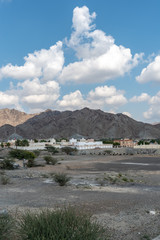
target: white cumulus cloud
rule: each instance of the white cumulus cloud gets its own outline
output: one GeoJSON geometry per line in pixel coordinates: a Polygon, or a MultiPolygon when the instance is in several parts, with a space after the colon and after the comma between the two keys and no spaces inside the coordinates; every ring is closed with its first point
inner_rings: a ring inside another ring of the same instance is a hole
{"type": "Polygon", "coordinates": [[[95,13],[91,14],[89,13],[89,9],[85,6],[81,8],[76,7],[73,12],[73,34],[72,32],[71,37],[67,42],[68,46],[74,49],[79,60],[78,62],[71,63],[64,67],[61,74],[59,78],[60,82],[64,83],[68,81],[72,82],[83,83],[87,82],[91,83],[96,82],[103,82],[107,80],[122,76],[129,71],[138,64],[140,58],[142,58],[142,54],[135,54],[133,57],[130,49],[125,47],[116,45],[112,36],[108,36],[102,31],[97,29],[93,29],[96,27],[92,23],[95,18],[96,14],[95,13]]]}
{"type": "Polygon", "coordinates": [[[143,114],[144,118],[148,120],[158,121],[159,123],[160,115],[160,108],[159,110],[160,102],[160,91],[154,96],[150,97],[148,104],[149,102],[149,109],[145,112],[143,114]]]}
{"type": "Polygon", "coordinates": [[[10,94],[12,95],[2,92],[0,92],[0,99],[1,99],[0,103],[0,107],[6,107],[19,108],[19,100],[18,96],[16,96],[13,94],[14,95],[10,94]]]}
{"type": "Polygon", "coordinates": [[[151,81],[160,82],[160,56],[156,56],[153,62],[149,63],[147,67],[142,70],[140,75],[136,77],[136,80],[140,83],[145,83],[151,81]]]}
{"type": "Polygon", "coordinates": [[[59,94],[60,88],[58,83],[54,81],[49,81],[45,83],[41,83],[39,79],[38,78],[31,80],[27,80],[23,82],[19,82],[16,87],[12,87],[9,91],[5,92],[9,95],[17,96],[20,105],[29,109],[29,112],[34,112],[41,111],[45,110],[49,108],[54,108],[56,102],[59,97],[59,94]]]}
{"type": "Polygon", "coordinates": [[[151,96],[146,93],[143,93],[139,96],[135,96],[130,99],[131,102],[142,102],[149,101],[151,97],[149,97],[151,96]]]}
{"type": "Polygon", "coordinates": [[[43,81],[46,81],[54,79],[59,73],[62,69],[64,62],[64,58],[62,48],[62,42],[59,41],[56,45],[51,46],[48,50],[44,49],[39,50],[41,51],[36,51],[33,53],[27,55],[29,56],[24,57],[25,62],[23,66],[20,66],[9,64],[0,68],[0,79],[5,78],[12,78],[17,80],[21,80],[32,79],[37,77],[41,77],[43,81]]]}
{"type": "Polygon", "coordinates": [[[84,107],[88,107],[94,109],[99,109],[99,108],[104,110],[111,111],[110,108],[116,109],[121,106],[127,103],[127,99],[125,98],[123,94],[124,94],[123,91],[118,90],[113,86],[110,87],[106,86],[101,86],[103,87],[98,87],[93,90],[92,90],[84,97],[80,91],[78,90],[67,95],[63,96],[62,100],[58,100],[57,103],[60,109],[70,109],[68,110],[80,109],[84,107]]]}
{"type": "Polygon", "coordinates": [[[58,100],[57,103],[60,109],[66,109],[71,110],[80,109],[86,106],[87,102],[84,100],[82,95],[80,91],[78,90],[76,91],[71,93],[64,96],[63,96],[62,100],[58,100]]]}
{"type": "Polygon", "coordinates": [[[88,95],[88,99],[94,106],[94,104],[96,105],[98,104],[100,108],[103,106],[107,106],[118,107],[123,105],[127,103],[127,99],[124,96],[124,92],[116,89],[114,86],[109,86],[111,87],[105,86],[101,86],[103,87],[98,87],[94,89],[96,90],[91,90],[88,95]]]}

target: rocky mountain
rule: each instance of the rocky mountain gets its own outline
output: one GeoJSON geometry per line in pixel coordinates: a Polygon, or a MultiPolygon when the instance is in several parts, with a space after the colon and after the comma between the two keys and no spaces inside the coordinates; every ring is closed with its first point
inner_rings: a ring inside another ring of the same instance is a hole
{"type": "Polygon", "coordinates": [[[23,123],[28,120],[28,119],[33,117],[38,114],[27,114],[24,112],[17,111],[19,110],[4,108],[6,109],[0,109],[0,127],[6,124],[13,125],[11,126],[16,126],[23,123]]]}
{"type": "Polygon", "coordinates": [[[128,138],[137,139],[160,138],[160,125],[153,125],[141,122],[136,121],[128,116],[121,114],[113,114],[104,112],[100,110],[94,110],[85,108],[81,110],[71,111],[65,111],[63,112],[48,110],[37,115],[29,119],[22,124],[20,124],[15,127],[9,125],[5,125],[0,128],[0,139],[7,139],[10,135],[14,134],[18,134],[24,138],[32,139],[37,138],[47,138],[51,137],[60,138],[69,138],[73,136],[83,136],[87,138],[101,139],[102,138],[128,138]]]}

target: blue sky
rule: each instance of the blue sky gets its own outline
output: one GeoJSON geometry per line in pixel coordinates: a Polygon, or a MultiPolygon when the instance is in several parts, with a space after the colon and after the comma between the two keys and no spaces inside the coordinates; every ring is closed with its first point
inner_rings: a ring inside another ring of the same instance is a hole
{"type": "Polygon", "coordinates": [[[132,1],[124,0],[54,0],[0,0],[0,108],[15,108],[22,111],[31,112],[39,112],[49,108],[55,110],[73,110],[88,107],[94,109],[101,109],[107,112],[118,113],[120,112],[128,115],[137,120],[151,123],[160,122],[160,112],[159,108],[160,100],[160,32],[159,28],[160,16],[159,12],[160,6],[159,0],[136,0],[132,1]]]}

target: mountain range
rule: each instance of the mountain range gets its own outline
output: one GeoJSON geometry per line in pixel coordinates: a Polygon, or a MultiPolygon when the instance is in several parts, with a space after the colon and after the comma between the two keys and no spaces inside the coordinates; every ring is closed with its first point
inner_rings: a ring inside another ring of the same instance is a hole
{"type": "Polygon", "coordinates": [[[59,111],[47,110],[38,114],[29,114],[13,109],[0,109],[0,140],[3,141],[13,137],[14,136],[21,136],[22,138],[33,139],[38,138],[36,139],[57,138],[62,138],[81,137],[99,139],[106,138],[104,139],[121,138],[144,139],[151,139],[160,138],[160,124],[156,124],[154,125],[137,121],[127,116],[120,113],[116,114],[109,113],[98,110],[93,110],[88,108],[84,108],[84,109],[72,111],[65,111],[61,112],[59,111]]]}

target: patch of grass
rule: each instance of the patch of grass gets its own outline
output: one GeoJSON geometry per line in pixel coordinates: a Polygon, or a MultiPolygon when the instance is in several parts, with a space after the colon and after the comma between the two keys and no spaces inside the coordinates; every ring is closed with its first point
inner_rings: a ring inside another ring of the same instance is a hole
{"type": "Polygon", "coordinates": [[[132,179],[128,180],[131,182],[134,182],[134,180],[132,179]]]}
{"type": "Polygon", "coordinates": [[[0,240],[11,240],[12,238],[12,234],[13,222],[11,217],[7,214],[0,214],[0,240]]]}
{"type": "Polygon", "coordinates": [[[105,233],[102,227],[101,227],[96,223],[91,222],[90,217],[71,208],[66,209],[58,210],[55,211],[47,210],[41,212],[37,214],[29,212],[23,215],[19,223],[20,225],[19,231],[19,235],[21,236],[20,240],[83,240],[107,240],[105,233]]]}
{"type": "Polygon", "coordinates": [[[118,175],[119,178],[123,176],[122,175],[120,172],[118,175]]]}
{"type": "Polygon", "coordinates": [[[147,235],[145,235],[141,237],[141,240],[151,240],[151,238],[147,235]]]}
{"type": "Polygon", "coordinates": [[[10,183],[10,178],[4,175],[3,174],[0,178],[0,180],[1,184],[6,185],[10,183]]]}
{"type": "Polygon", "coordinates": [[[122,179],[124,182],[128,182],[129,181],[127,177],[123,177],[122,179]]]}
{"type": "Polygon", "coordinates": [[[60,185],[58,186],[64,186],[69,182],[71,178],[68,176],[66,175],[68,174],[62,173],[58,173],[59,174],[55,174],[53,177],[54,181],[60,185]]]}
{"type": "Polygon", "coordinates": [[[107,184],[123,184],[125,181],[126,183],[129,182],[133,183],[134,181],[134,179],[130,179],[126,177],[126,176],[121,173],[118,174],[114,176],[108,175],[105,174],[104,177],[94,179],[98,182],[98,184],[101,186],[105,186],[107,184]]]}
{"type": "Polygon", "coordinates": [[[55,164],[59,161],[51,156],[47,155],[48,156],[44,156],[44,160],[45,160],[47,164],[55,165],[55,164]]]}

